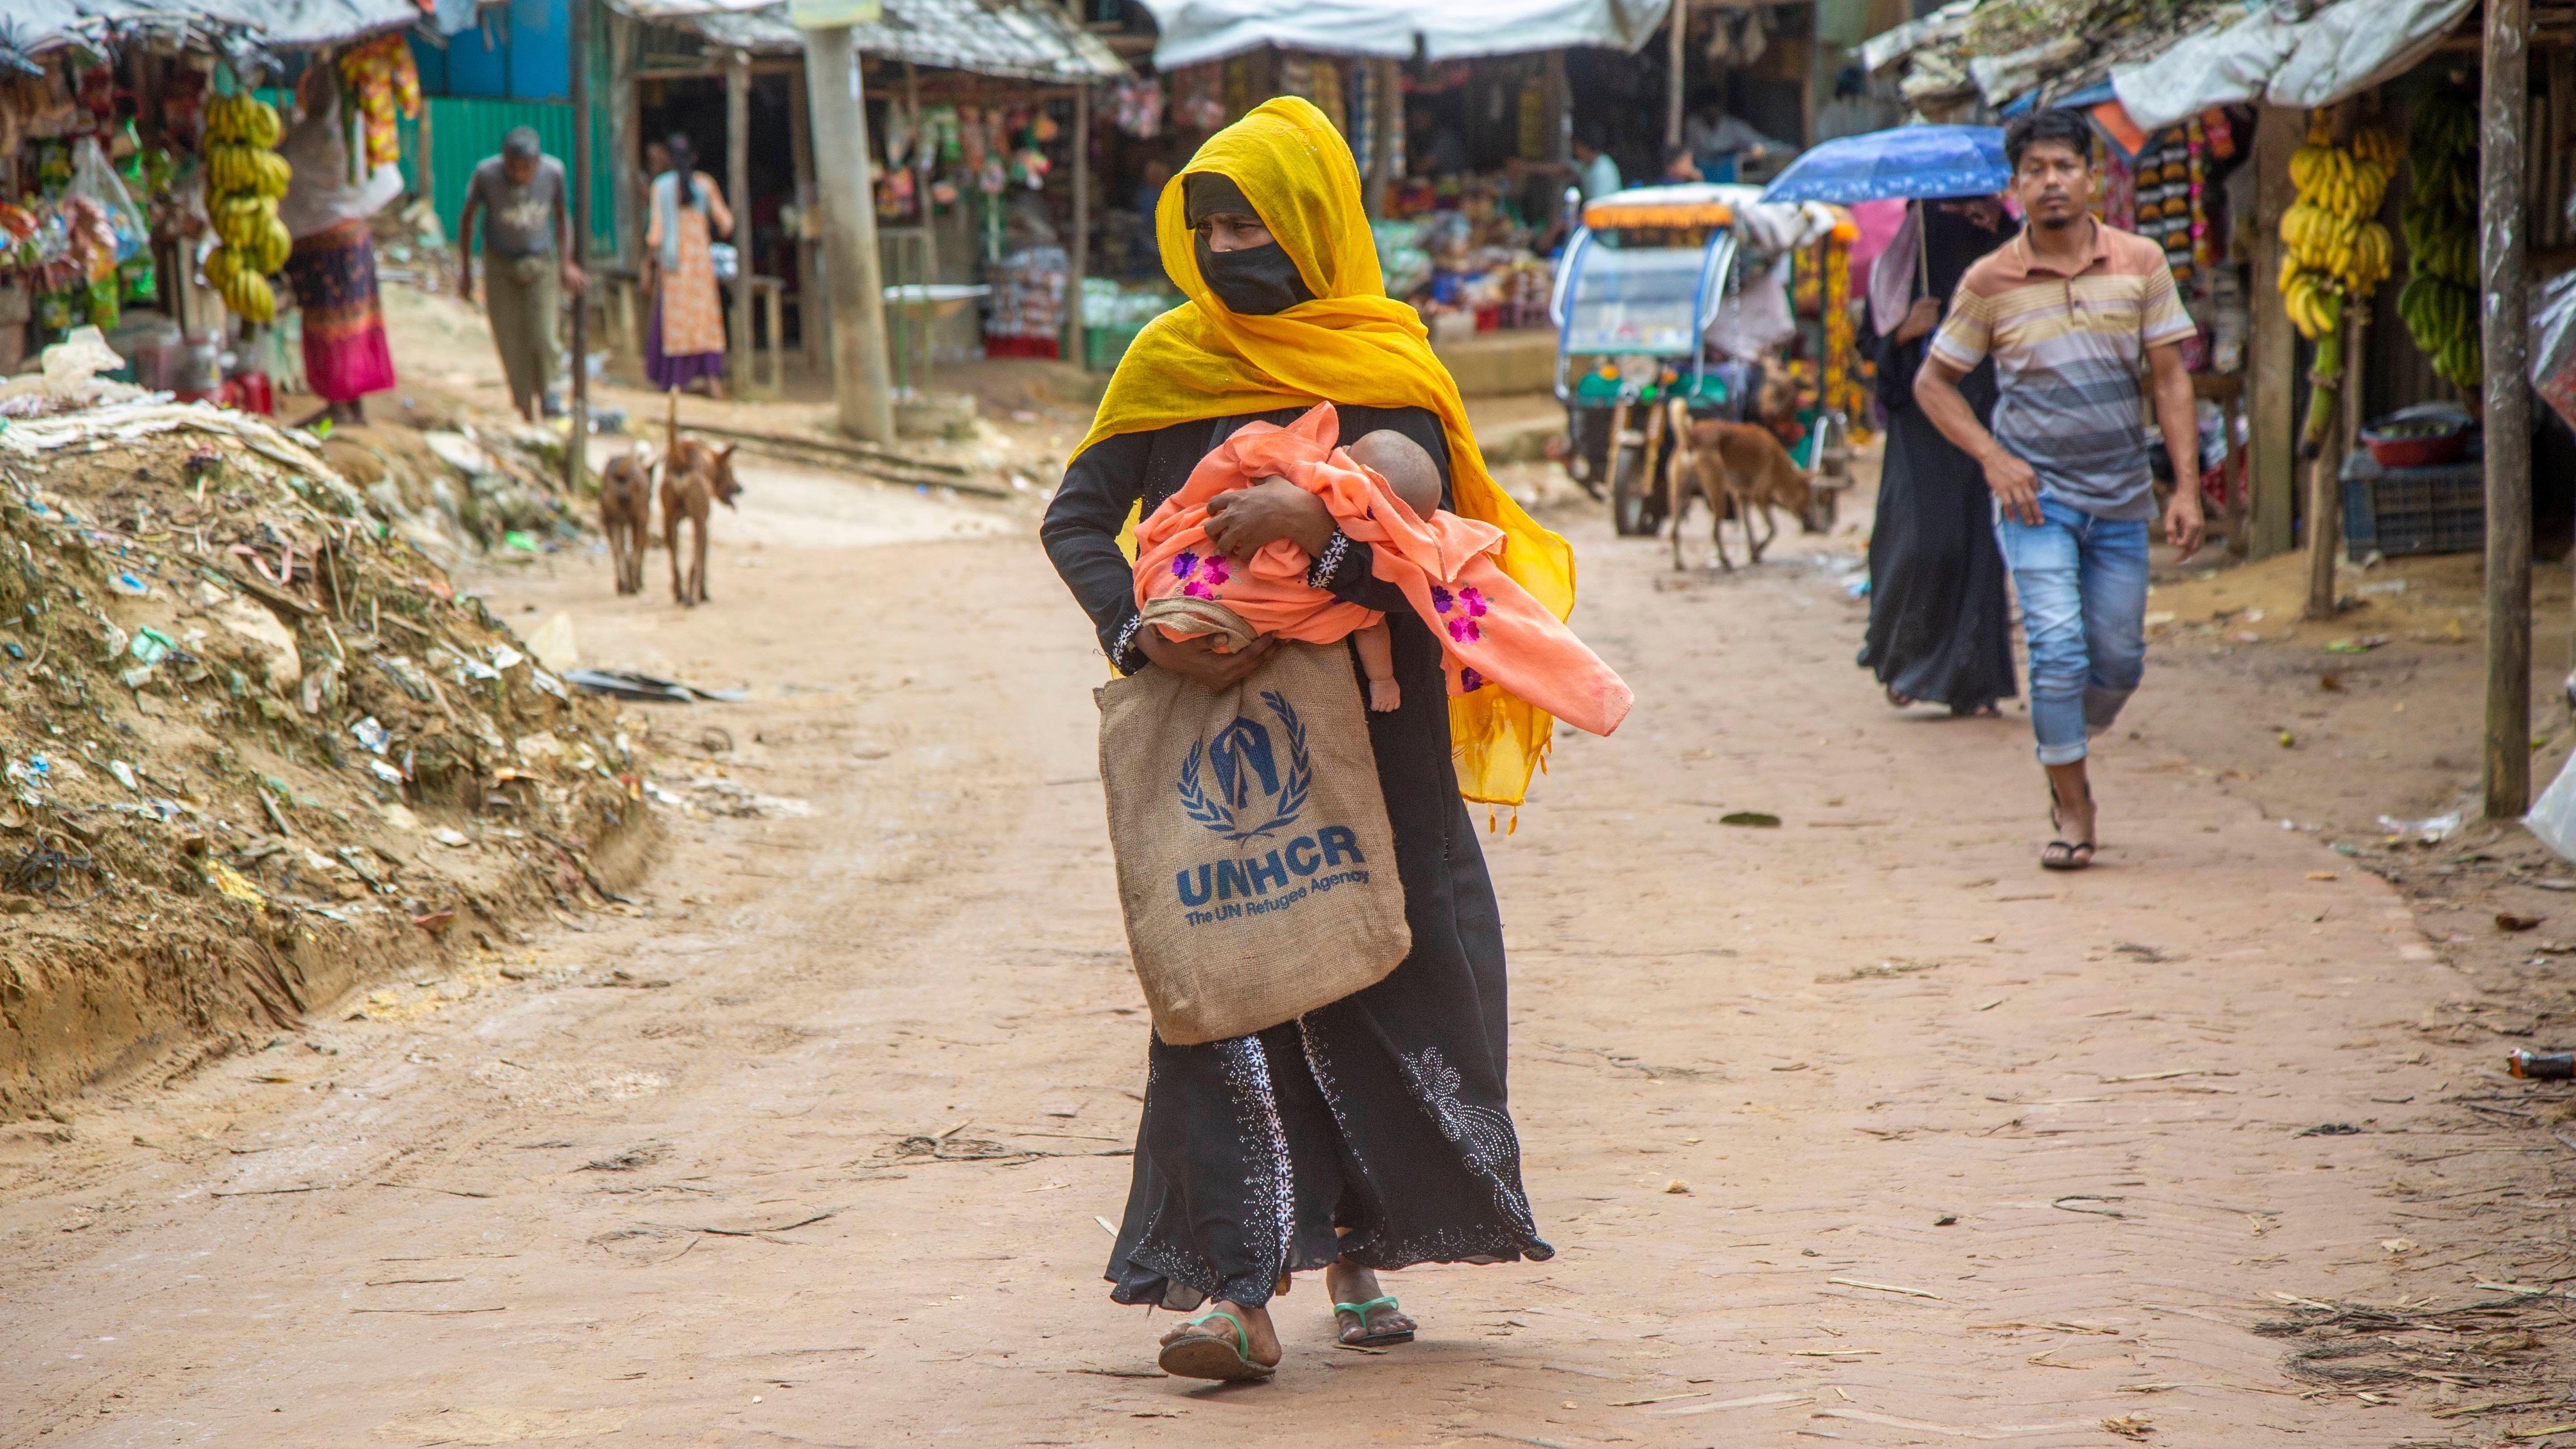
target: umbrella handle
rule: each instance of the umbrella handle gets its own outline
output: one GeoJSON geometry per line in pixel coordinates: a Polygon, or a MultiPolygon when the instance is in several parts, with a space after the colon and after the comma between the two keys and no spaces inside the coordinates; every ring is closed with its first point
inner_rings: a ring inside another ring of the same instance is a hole
{"type": "Polygon", "coordinates": [[[1928,220],[1922,200],[1918,198],[1911,202],[1916,211],[1918,282],[1925,297],[1931,296],[1928,267],[1928,220]]]}

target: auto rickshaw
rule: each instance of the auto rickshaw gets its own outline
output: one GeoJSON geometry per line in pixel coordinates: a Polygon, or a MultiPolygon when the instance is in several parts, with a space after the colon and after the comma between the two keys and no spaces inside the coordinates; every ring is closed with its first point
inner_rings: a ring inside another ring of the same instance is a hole
{"type": "Polygon", "coordinates": [[[1652,534],[1667,512],[1666,489],[1656,486],[1669,453],[1661,401],[1672,394],[1685,397],[1694,413],[1729,409],[1740,392],[1704,359],[1703,337],[1732,283],[1737,249],[1733,211],[1712,184],[1688,184],[1632,189],[1597,199],[1585,208],[1560,262],[1549,314],[1561,332],[1554,391],[1567,410],[1567,470],[1578,484],[1611,504],[1614,527],[1622,535],[1652,534]]]}
{"type": "MultiPolygon", "coordinates": [[[[1738,290],[1743,240],[1737,209],[1759,193],[1751,187],[1701,183],[1629,189],[1586,204],[1559,267],[1549,315],[1561,331],[1555,390],[1567,410],[1566,468],[1578,485],[1610,503],[1617,533],[1638,536],[1657,532],[1671,508],[1669,401],[1680,399],[1686,415],[1780,425],[1799,464],[1817,484],[1818,516],[1801,521],[1810,528],[1829,526],[1848,451],[1850,329],[1825,323],[1807,340],[1821,363],[1816,394],[1794,419],[1749,418],[1756,370],[1746,363],[1708,361],[1704,337],[1728,295],[1738,290]]],[[[1804,308],[1828,319],[1843,300],[1837,268],[1848,249],[1850,222],[1838,213],[1833,231],[1794,253],[1793,268],[1814,268],[1826,288],[1823,305],[1804,308]]]]}

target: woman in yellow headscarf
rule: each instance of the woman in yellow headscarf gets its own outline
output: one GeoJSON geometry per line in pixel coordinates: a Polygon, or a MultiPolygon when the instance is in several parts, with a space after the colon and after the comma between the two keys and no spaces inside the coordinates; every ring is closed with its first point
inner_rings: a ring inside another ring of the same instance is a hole
{"type": "MultiPolygon", "coordinates": [[[[1323,1269],[1340,1341],[1365,1347],[1410,1341],[1415,1327],[1374,1275],[1419,1262],[1546,1260],[1520,1180],[1517,1138],[1506,1104],[1505,960],[1495,899],[1465,800],[1517,803],[1548,742],[1548,717],[1491,687],[1448,700],[1438,643],[1394,587],[1374,579],[1369,545],[1345,538],[1313,494],[1277,479],[1217,499],[1210,537],[1239,560],[1278,538],[1294,540],[1315,560],[1309,581],[1388,617],[1402,708],[1368,717],[1412,933],[1413,953],[1378,985],[1257,1035],[1180,1048],[1153,1038],[1130,1200],[1108,1272],[1116,1301],[1210,1310],[1165,1337],[1162,1366],[1186,1377],[1266,1378],[1282,1352],[1265,1305],[1296,1270],[1323,1269]]],[[[1573,602],[1571,551],[1529,519],[1486,474],[1455,387],[1410,306],[1386,297],[1352,154],[1340,134],[1305,100],[1273,99],[1209,140],[1160,198],[1156,225],[1167,270],[1189,300],[1151,323],[1126,353],[1043,524],[1044,543],[1118,670],[1171,669],[1215,688],[1241,681],[1268,651],[1267,640],[1232,655],[1139,628],[1132,567],[1118,543],[1127,520],[1172,496],[1200,459],[1247,421],[1285,424],[1320,401],[1336,405],[1344,444],[1384,428],[1413,439],[1441,468],[1445,507],[1503,529],[1502,567],[1561,617],[1573,602]]]]}

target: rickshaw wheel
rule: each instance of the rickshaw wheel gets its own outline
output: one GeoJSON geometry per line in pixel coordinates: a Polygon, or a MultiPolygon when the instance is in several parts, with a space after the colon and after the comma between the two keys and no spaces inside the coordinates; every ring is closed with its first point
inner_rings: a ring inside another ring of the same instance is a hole
{"type": "Polygon", "coordinates": [[[1614,531],[1621,536],[1651,535],[1659,525],[1659,500],[1650,496],[1650,470],[1643,444],[1626,444],[1618,448],[1613,468],[1610,498],[1614,531]]]}

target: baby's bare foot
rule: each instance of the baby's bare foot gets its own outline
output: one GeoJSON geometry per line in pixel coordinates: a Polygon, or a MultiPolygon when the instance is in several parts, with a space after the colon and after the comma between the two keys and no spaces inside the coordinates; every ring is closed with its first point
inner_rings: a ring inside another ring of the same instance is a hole
{"type": "Polygon", "coordinates": [[[1370,685],[1370,709],[1375,712],[1392,712],[1400,708],[1401,696],[1400,685],[1391,680],[1371,680],[1370,685]]]}

